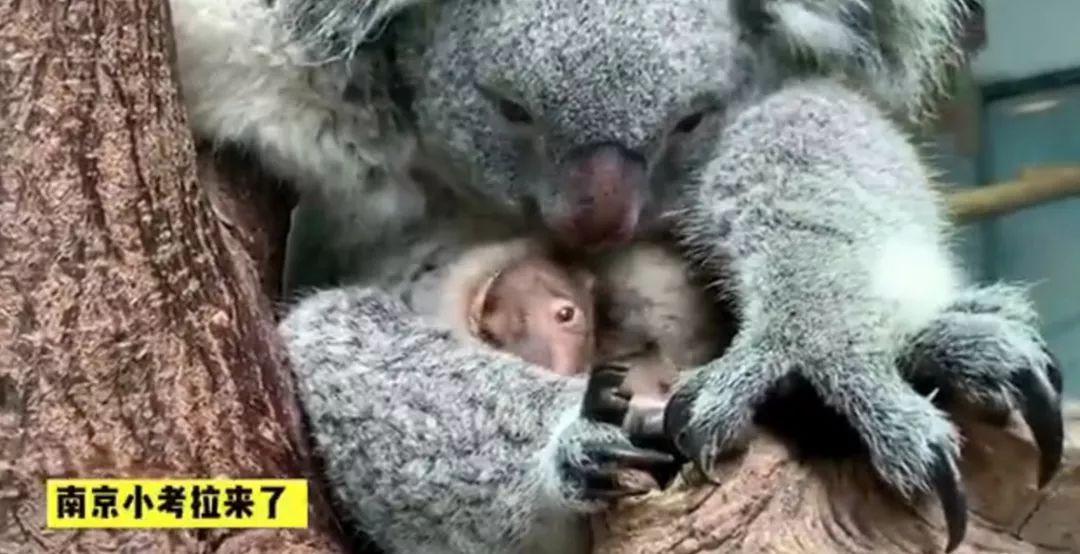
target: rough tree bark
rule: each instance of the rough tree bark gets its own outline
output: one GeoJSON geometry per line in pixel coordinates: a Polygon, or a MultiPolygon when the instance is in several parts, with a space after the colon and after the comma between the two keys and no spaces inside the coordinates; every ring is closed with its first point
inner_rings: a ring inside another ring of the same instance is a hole
{"type": "Polygon", "coordinates": [[[199,165],[172,75],[173,51],[168,5],[165,0],[0,0],[0,269],[0,552],[66,551],[191,552],[332,552],[342,550],[338,530],[318,488],[314,488],[310,529],[293,531],[44,531],[44,477],[51,476],[307,477],[313,475],[282,347],[276,336],[270,291],[276,290],[288,217],[289,200],[257,175],[203,155],[199,165]]]}

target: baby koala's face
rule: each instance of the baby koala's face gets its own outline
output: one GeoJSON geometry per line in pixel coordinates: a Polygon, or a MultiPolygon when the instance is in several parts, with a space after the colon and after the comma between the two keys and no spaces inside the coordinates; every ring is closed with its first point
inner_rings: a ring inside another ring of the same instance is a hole
{"type": "Polygon", "coordinates": [[[587,371],[593,358],[595,324],[594,317],[593,276],[585,271],[562,267],[547,259],[537,257],[527,259],[505,268],[485,287],[479,292],[471,310],[478,337],[496,348],[516,355],[527,361],[562,375],[577,375],[587,371]]]}

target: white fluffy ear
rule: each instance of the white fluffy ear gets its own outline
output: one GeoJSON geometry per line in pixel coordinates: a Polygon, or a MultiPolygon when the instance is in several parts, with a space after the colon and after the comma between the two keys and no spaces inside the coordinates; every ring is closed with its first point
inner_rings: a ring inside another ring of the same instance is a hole
{"type": "Polygon", "coordinates": [[[482,331],[481,326],[483,319],[485,309],[488,305],[489,297],[492,286],[494,285],[501,273],[497,272],[487,278],[475,291],[472,298],[468,303],[466,316],[467,320],[467,329],[469,334],[474,337],[480,337],[482,331]]]}
{"type": "Polygon", "coordinates": [[[735,12],[755,36],[766,41],[787,62],[825,72],[842,75],[879,99],[889,109],[902,116],[915,117],[925,115],[929,100],[942,91],[949,70],[963,61],[962,39],[972,0],[732,0],[735,12]]]}
{"type": "Polygon", "coordinates": [[[434,4],[439,0],[278,0],[276,8],[293,35],[294,39],[303,45],[316,62],[330,61],[351,55],[359,46],[377,39],[393,18],[407,9],[427,4],[434,4]]]}
{"type": "Polygon", "coordinates": [[[548,246],[537,240],[524,238],[504,241],[495,241],[468,249],[448,267],[439,287],[439,298],[438,321],[451,329],[460,340],[475,339],[479,321],[490,288],[502,270],[518,262],[534,256],[546,255],[548,246]]]}

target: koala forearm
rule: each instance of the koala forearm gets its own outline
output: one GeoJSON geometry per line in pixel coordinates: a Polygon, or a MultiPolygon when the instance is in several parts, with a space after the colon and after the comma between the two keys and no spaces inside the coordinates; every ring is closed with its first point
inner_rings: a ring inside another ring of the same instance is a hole
{"type": "Polygon", "coordinates": [[[316,444],[345,509],[380,545],[394,552],[413,552],[422,547],[442,552],[521,552],[530,532],[544,524],[548,470],[539,459],[561,419],[580,409],[583,382],[553,379],[510,357],[459,345],[447,333],[423,326],[408,317],[404,307],[372,288],[323,291],[299,303],[282,326],[316,444]]]}
{"type": "Polygon", "coordinates": [[[737,114],[719,146],[721,156],[704,170],[681,231],[691,251],[730,270],[734,297],[741,299],[745,330],[753,332],[756,325],[784,335],[794,346],[799,332],[827,338],[829,330],[870,331],[884,328],[876,318],[890,318],[889,332],[910,331],[929,320],[952,297],[959,279],[944,243],[944,222],[917,153],[870,103],[832,83],[810,82],[792,85],[737,114]]]}

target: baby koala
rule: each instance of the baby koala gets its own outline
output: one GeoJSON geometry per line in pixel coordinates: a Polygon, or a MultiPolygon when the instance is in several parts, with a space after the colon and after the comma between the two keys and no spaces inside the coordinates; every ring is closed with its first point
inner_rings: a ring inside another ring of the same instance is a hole
{"type": "Polygon", "coordinates": [[[475,339],[565,377],[583,374],[598,366],[627,368],[618,396],[626,409],[622,424],[630,436],[648,439],[662,436],[663,410],[680,368],[694,367],[718,357],[734,331],[701,286],[695,283],[686,263],[673,252],[657,244],[639,243],[591,260],[565,259],[539,240],[521,239],[475,247],[465,252],[449,269],[442,288],[444,303],[441,318],[464,338],[475,339]]]}

